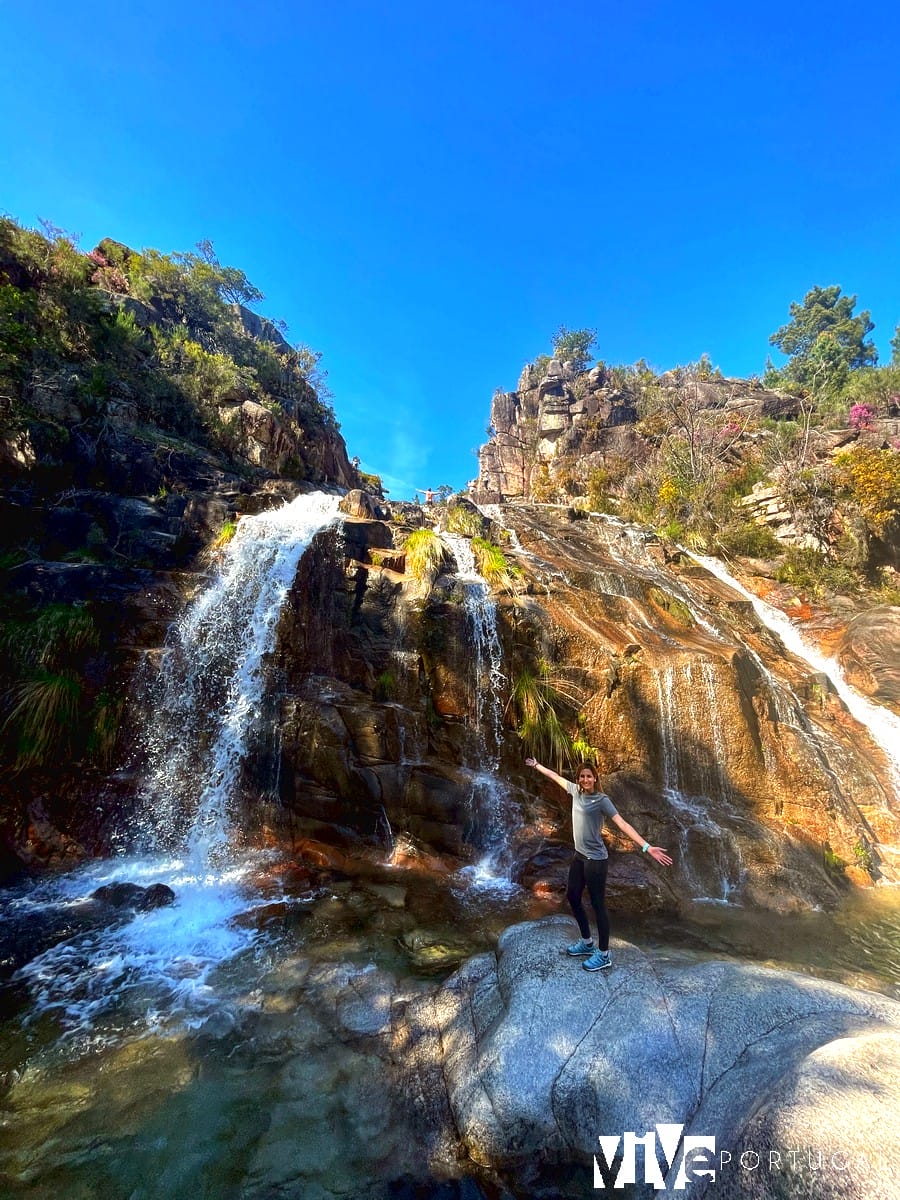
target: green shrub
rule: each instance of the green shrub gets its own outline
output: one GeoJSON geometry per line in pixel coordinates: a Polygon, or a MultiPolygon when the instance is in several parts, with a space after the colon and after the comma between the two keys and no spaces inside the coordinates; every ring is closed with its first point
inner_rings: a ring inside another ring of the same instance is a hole
{"type": "Polygon", "coordinates": [[[723,527],[718,533],[716,539],[718,548],[727,556],[745,556],[763,559],[771,559],[777,557],[784,548],[767,525],[761,525],[751,520],[743,521],[734,520],[723,527]]]}
{"type": "Polygon", "coordinates": [[[774,573],[778,582],[786,583],[813,596],[820,596],[826,591],[855,595],[859,591],[861,580],[855,571],[845,563],[831,561],[823,552],[810,548],[794,547],[786,552],[785,560],[774,573]]]}
{"type": "Polygon", "coordinates": [[[836,479],[855,503],[869,528],[880,538],[887,528],[900,514],[900,452],[892,448],[878,449],[863,445],[859,445],[838,455],[836,459],[836,479]]]}

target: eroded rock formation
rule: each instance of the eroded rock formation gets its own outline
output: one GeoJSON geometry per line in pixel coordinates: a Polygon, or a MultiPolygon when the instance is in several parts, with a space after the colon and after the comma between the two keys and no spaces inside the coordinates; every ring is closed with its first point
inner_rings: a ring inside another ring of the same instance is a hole
{"type": "MultiPolygon", "coordinates": [[[[584,481],[593,467],[604,465],[611,454],[640,463],[649,449],[635,431],[641,394],[641,381],[601,366],[578,374],[571,365],[552,358],[541,373],[532,364],[525,368],[514,392],[496,392],[491,403],[489,441],[480,448],[478,493],[484,500],[533,496],[539,489],[542,472],[566,470],[577,456],[577,475],[584,481]]],[[[725,412],[738,422],[749,416],[792,416],[797,411],[797,400],[743,380],[712,380],[691,382],[692,403],[725,412]]],[[[683,385],[672,372],[653,380],[657,392],[675,394],[683,385]]]]}

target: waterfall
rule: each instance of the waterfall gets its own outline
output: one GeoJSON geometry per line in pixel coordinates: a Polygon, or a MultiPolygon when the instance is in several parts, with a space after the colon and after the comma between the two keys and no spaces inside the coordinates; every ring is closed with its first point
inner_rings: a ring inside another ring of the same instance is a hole
{"type": "Polygon", "coordinates": [[[855,719],[866,728],[871,738],[881,750],[890,764],[896,795],[900,800],[900,719],[889,710],[865,698],[849,685],[838,662],[822,654],[781,611],[756,596],[736,580],[718,559],[703,556],[691,555],[701,566],[750,601],[755,612],[764,625],[778,635],[786,648],[811,666],[814,671],[823,673],[831,679],[839,696],[855,719]]]}
{"type": "Polygon", "coordinates": [[[272,652],[282,605],[295,576],[299,559],[316,533],[337,521],[339,497],[315,493],[301,496],[281,508],[242,519],[232,540],[224,547],[216,576],[171,628],[151,697],[150,723],[145,738],[148,760],[146,790],[157,831],[168,844],[186,839],[189,856],[199,869],[226,855],[232,830],[231,809],[250,739],[260,723],[266,657],[272,652]]]}
{"type": "Polygon", "coordinates": [[[302,554],[316,532],[338,520],[338,497],[311,493],[273,512],[244,518],[223,553],[215,575],[171,629],[151,698],[145,741],[148,762],[146,796],[154,838],[141,854],[88,863],[68,874],[48,879],[18,902],[27,914],[79,909],[99,886],[124,880],[146,886],[160,881],[174,888],[176,903],[119,923],[89,929],[54,945],[23,966],[15,977],[29,988],[36,1008],[58,1023],[64,1037],[77,1049],[84,1037],[97,1046],[137,1028],[158,1027],[185,1019],[192,1025],[223,1009],[215,981],[220,968],[251,946],[257,934],[245,918],[263,899],[257,881],[266,852],[237,850],[231,810],[245,755],[261,718],[266,657],[273,651],[279,615],[302,554]]]}
{"type": "Polygon", "coordinates": [[[475,882],[483,886],[508,885],[510,868],[509,837],[515,819],[505,786],[499,776],[503,723],[502,695],[507,683],[502,668],[502,649],[497,627],[496,608],[488,584],[478,572],[470,542],[459,535],[444,533],[442,537],[453,552],[457,565],[457,579],[462,589],[468,626],[474,651],[469,672],[474,752],[477,761],[473,774],[471,806],[475,828],[475,841],[483,856],[468,873],[475,882]]]}
{"type": "Polygon", "coordinates": [[[528,553],[521,544],[516,531],[505,524],[500,504],[483,504],[475,506],[481,514],[500,528],[508,535],[510,548],[517,553],[527,555],[528,553]]]}
{"type": "Polygon", "coordinates": [[[701,660],[697,681],[693,663],[684,667],[688,682],[682,693],[688,697],[703,696],[707,711],[695,712],[692,707],[677,709],[676,668],[670,665],[655,674],[663,768],[663,793],[679,831],[679,849],[676,868],[684,875],[694,899],[728,902],[739,890],[744,871],[739,843],[730,830],[712,815],[710,802],[715,800],[718,811],[730,812],[725,766],[725,746],[721,722],[716,719],[715,681],[712,666],[707,660],[701,660]],[[689,761],[702,763],[703,795],[689,794],[686,789],[686,765],[680,751],[680,744],[687,736],[694,740],[689,761]],[[704,873],[696,867],[697,860],[710,862],[712,869],[704,873]],[[712,748],[705,748],[705,737],[712,735],[712,748]]]}

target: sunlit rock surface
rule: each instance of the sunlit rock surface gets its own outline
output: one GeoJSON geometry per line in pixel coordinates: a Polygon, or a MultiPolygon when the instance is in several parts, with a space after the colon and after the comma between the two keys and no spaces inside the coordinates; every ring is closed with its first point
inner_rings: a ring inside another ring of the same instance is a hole
{"type": "MultiPolygon", "coordinates": [[[[581,735],[592,747],[605,787],[627,819],[677,860],[670,873],[655,867],[622,838],[613,843],[609,898],[621,910],[671,909],[690,897],[753,904],[781,911],[835,904],[850,880],[863,886],[895,877],[896,860],[888,848],[900,840],[896,798],[887,760],[840,701],[827,676],[785,650],[779,637],[764,626],[745,597],[683,553],[670,554],[651,534],[607,518],[572,521],[563,510],[522,505],[505,507],[491,531],[523,573],[514,594],[497,596],[498,631],[503,645],[502,735],[497,776],[518,816],[508,830],[513,877],[541,894],[561,892],[568,864],[568,817],[558,789],[526,770],[507,697],[523,661],[546,658],[555,681],[582,713],[581,735]]],[[[323,837],[321,823],[350,827],[366,838],[382,828],[463,862],[474,857],[472,801],[480,760],[474,749],[473,647],[461,586],[448,567],[426,591],[403,572],[403,529],[383,520],[356,519],[317,540],[303,561],[284,616],[274,670],[280,715],[278,794],[300,829],[323,837]]]]}
{"type": "MultiPolygon", "coordinates": [[[[732,1150],[735,1162],[746,1148],[787,1151],[799,1147],[867,1163],[867,1170],[811,1172],[803,1157],[795,1171],[757,1177],[755,1195],[892,1196],[900,1164],[900,1141],[893,1116],[898,1080],[896,1049],[900,1043],[900,1004],[883,997],[796,975],[732,962],[698,961],[682,954],[646,954],[630,944],[612,942],[613,969],[591,974],[562,952],[573,928],[563,917],[510,927],[500,938],[496,953],[473,957],[434,994],[409,1000],[393,1029],[399,1070],[406,1073],[408,1093],[421,1120],[422,1143],[438,1156],[446,1150],[448,1104],[452,1133],[476,1162],[504,1169],[522,1186],[541,1163],[591,1160],[601,1136],[636,1131],[639,1137],[662,1121],[684,1125],[686,1134],[715,1136],[717,1150],[732,1150]]],[[[723,1171],[711,1194],[743,1195],[737,1167],[723,1171]]]]}
{"type": "Polygon", "coordinates": [[[845,629],[839,643],[837,656],[849,680],[858,690],[900,713],[900,608],[883,605],[854,616],[845,629]]]}

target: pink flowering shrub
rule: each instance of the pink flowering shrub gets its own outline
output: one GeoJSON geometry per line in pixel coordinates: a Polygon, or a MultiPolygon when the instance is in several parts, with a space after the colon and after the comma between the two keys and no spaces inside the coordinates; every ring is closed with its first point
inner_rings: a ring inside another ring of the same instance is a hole
{"type": "Polygon", "coordinates": [[[870,428],[875,414],[875,410],[871,405],[863,403],[856,403],[851,408],[849,414],[849,421],[850,427],[857,431],[861,431],[870,428]]]}

